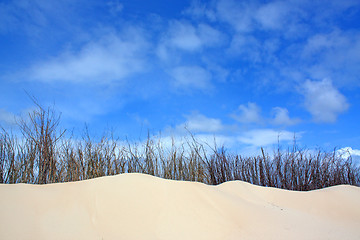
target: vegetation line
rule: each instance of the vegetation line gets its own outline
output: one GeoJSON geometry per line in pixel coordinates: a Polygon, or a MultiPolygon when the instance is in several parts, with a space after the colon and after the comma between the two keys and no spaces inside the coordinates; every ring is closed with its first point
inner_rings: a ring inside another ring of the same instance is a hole
{"type": "Polygon", "coordinates": [[[320,150],[315,153],[306,149],[300,149],[296,145],[286,151],[276,150],[271,156],[263,150],[259,156],[247,157],[226,152],[224,147],[219,148],[215,147],[209,152],[207,147],[197,141],[192,134],[185,145],[177,146],[174,139],[169,147],[164,147],[162,143],[149,136],[144,144],[134,144],[120,145],[113,136],[103,136],[100,141],[94,141],[86,131],[81,141],[75,141],[64,137],[65,131],[59,131],[60,116],[52,108],[44,109],[37,103],[37,109],[30,113],[27,120],[21,119],[17,123],[22,136],[18,137],[2,127],[0,131],[0,183],[21,183],[42,184],[84,180],[98,177],[133,172],[144,173],[167,179],[194,181],[214,185],[233,180],[241,180],[257,185],[274,187],[291,190],[307,191],[342,184],[347,184],[360,186],[360,169],[352,163],[351,157],[343,159],[334,152],[325,152],[320,150]]]}

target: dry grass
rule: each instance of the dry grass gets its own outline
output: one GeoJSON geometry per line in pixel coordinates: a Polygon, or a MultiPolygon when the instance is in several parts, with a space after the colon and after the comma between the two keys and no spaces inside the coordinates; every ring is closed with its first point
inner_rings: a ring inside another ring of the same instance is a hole
{"type": "Polygon", "coordinates": [[[351,157],[343,160],[335,152],[326,152],[319,150],[315,152],[304,149],[299,149],[294,143],[294,147],[285,151],[277,149],[271,156],[262,149],[262,154],[250,157],[227,153],[224,147],[218,148],[214,146],[210,152],[208,146],[198,142],[194,136],[190,134],[189,139],[185,144],[178,146],[173,138],[171,147],[164,147],[161,140],[157,140],[149,135],[145,143],[130,143],[122,144],[110,134],[104,136],[98,141],[93,140],[87,130],[81,140],[63,137],[65,132],[59,130],[60,115],[50,108],[45,110],[37,104],[38,109],[29,114],[29,120],[19,119],[18,124],[22,134],[19,138],[2,127],[0,134],[0,183],[28,183],[41,184],[59,182],[78,181],[103,176],[134,172],[149,174],[168,179],[192,181],[196,181],[214,185],[233,180],[241,180],[257,185],[275,187],[284,189],[306,191],[341,184],[360,185],[360,169],[352,164],[351,157]]]}

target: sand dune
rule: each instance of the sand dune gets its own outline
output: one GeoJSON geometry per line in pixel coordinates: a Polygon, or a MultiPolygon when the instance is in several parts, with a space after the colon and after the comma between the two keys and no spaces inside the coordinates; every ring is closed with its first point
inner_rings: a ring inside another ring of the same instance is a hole
{"type": "Polygon", "coordinates": [[[79,182],[42,185],[28,185],[24,184],[8,185],[0,185],[0,239],[34,239],[39,240],[60,239],[109,240],[113,239],[188,240],[273,239],[360,239],[360,188],[351,186],[338,186],[310,192],[294,192],[271,188],[265,188],[238,181],[228,182],[215,187],[199,183],[166,180],[142,174],[123,174],[79,182]]]}

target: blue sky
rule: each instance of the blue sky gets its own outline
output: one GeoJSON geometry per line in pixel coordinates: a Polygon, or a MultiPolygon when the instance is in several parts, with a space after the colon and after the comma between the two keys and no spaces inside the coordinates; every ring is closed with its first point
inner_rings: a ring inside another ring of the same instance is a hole
{"type": "Polygon", "coordinates": [[[95,135],[111,128],[120,139],[143,139],[148,133],[165,136],[180,136],[189,131],[202,138],[211,140],[214,136],[229,148],[248,151],[277,144],[278,139],[284,144],[291,143],[295,134],[298,143],[311,148],[316,147],[327,149],[348,147],[360,149],[360,4],[359,0],[307,1],[244,1],[226,0],[204,1],[120,1],[64,0],[60,1],[32,0],[4,1],[0,3],[0,125],[7,127],[14,127],[14,117],[24,116],[35,107],[26,93],[35,96],[43,106],[54,105],[62,115],[62,127],[80,132],[86,123],[95,135]]]}

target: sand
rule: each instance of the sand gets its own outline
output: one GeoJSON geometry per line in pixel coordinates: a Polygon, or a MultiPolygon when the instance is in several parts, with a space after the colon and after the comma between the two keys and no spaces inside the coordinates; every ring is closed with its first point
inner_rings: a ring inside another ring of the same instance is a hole
{"type": "Polygon", "coordinates": [[[79,182],[39,185],[18,184],[12,185],[0,184],[0,239],[68,240],[72,239],[81,240],[143,239],[156,240],[193,240],[284,239],[317,239],[360,239],[360,187],[342,185],[309,192],[297,192],[256,186],[239,181],[228,182],[217,186],[210,186],[200,183],[166,180],[143,174],[123,174],[118,176],[105,177],[79,182]]]}

